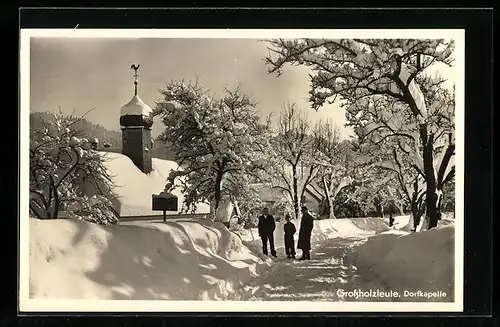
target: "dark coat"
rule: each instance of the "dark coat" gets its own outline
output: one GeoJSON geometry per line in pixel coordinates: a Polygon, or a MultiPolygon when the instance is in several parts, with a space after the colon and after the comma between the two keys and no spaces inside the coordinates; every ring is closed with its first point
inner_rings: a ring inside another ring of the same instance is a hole
{"type": "Polygon", "coordinates": [[[313,217],[308,213],[304,214],[303,215],[301,221],[297,246],[298,249],[306,250],[310,250],[311,248],[311,242],[310,240],[313,227],[313,217]]]}
{"type": "Polygon", "coordinates": [[[295,225],[292,222],[288,222],[284,224],[284,232],[285,236],[292,236],[296,233],[296,229],[295,225]]]}
{"type": "Polygon", "coordinates": [[[258,230],[259,236],[266,235],[271,235],[274,231],[276,226],[275,221],[273,216],[269,214],[265,218],[264,215],[259,216],[258,221],[258,230]]]}
{"type": "MultiPolygon", "coordinates": [[[[293,252],[294,245],[294,235],[296,232],[296,228],[294,224],[290,222],[286,222],[284,226],[284,234],[285,248],[288,249],[292,249],[292,253],[293,252]]],[[[286,253],[289,254],[289,252],[286,253]]]]}

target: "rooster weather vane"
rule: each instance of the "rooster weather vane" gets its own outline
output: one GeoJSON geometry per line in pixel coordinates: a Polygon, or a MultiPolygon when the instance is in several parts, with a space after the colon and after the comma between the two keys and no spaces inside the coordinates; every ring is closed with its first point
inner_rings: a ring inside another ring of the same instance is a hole
{"type": "Polygon", "coordinates": [[[130,68],[134,70],[134,75],[135,79],[134,83],[135,89],[135,95],[137,96],[138,83],[138,79],[139,73],[138,75],[138,70],[140,66],[140,64],[137,65],[133,64],[130,66],[132,67],[130,68]]]}

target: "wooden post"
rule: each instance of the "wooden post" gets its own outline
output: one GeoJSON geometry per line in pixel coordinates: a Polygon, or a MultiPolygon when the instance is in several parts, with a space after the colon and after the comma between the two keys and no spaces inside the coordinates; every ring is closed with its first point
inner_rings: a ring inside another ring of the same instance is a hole
{"type": "Polygon", "coordinates": [[[166,210],[163,210],[163,222],[166,222],[166,210]]]}

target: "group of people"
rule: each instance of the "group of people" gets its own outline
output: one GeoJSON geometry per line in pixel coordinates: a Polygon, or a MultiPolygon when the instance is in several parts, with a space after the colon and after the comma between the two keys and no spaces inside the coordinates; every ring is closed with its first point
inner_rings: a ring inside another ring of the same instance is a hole
{"type": "MultiPolygon", "coordinates": [[[[274,233],[276,226],[274,217],[270,214],[268,208],[264,208],[262,214],[258,219],[258,232],[262,241],[263,253],[268,256],[268,242],[270,249],[271,255],[275,257],[277,256],[274,243],[274,233]]],[[[301,207],[302,216],[300,224],[299,235],[297,244],[297,248],[302,250],[302,255],[298,260],[306,260],[311,259],[310,255],[311,247],[311,235],[313,227],[313,217],[306,206],[301,207]]],[[[295,258],[294,234],[296,233],[296,226],[291,222],[291,218],[288,213],[285,217],[286,222],[284,225],[284,242],[287,258],[295,258]]]]}

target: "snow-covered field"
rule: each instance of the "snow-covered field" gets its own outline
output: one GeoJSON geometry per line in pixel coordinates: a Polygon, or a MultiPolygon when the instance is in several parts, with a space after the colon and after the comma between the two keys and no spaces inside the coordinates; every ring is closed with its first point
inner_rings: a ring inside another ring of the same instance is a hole
{"type": "Polygon", "coordinates": [[[39,220],[31,217],[30,222],[29,270],[30,282],[30,298],[41,299],[129,299],[140,300],[173,299],[177,300],[218,299],[225,298],[244,282],[261,273],[270,264],[261,260],[241,244],[240,238],[226,229],[222,224],[205,221],[180,221],[161,223],[130,223],[122,225],[104,226],[69,219],[51,220],[39,220]]]}
{"type": "MultiPolygon", "coordinates": [[[[152,163],[153,171],[148,174],[144,174],[137,168],[129,157],[118,153],[106,152],[106,166],[114,182],[117,186],[114,190],[119,197],[120,205],[119,211],[121,216],[157,215],[162,213],[157,211],[152,211],[152,194],[158,194],[164,190],[168,176],[171,170],[175,169],[179,166],[175,162],[156,158],[152,158],[152,163]]],[[[208,213],[210,209],[208,204],[200,203],[198,206],[197,213],[208,213]]],[[[171,192],[179,198],[179,209],[184,199],[182,192],[177,188],[171,192]]]]}
{"type": "MultiPolygon", "coordinates": [[[[283,223],[278,221],[275,236],[278,258],[266,258],[261,253],[261,244],[255,229],[237,234],[228,231],[222,224],[205,221],[182,220],[163,222],[133,222],[112,226],[101,226],[74,220],[44,220],[30,219],[30,297],[38,299],[140,299],[144,300],[167,299],[245,300],[398,301],[452,301],[454,274],[454,224],[449,220],[443,220],[438,229],[416,233],[401,231],[409,221],[409,216],[396,217],[395,228],[387,227],[387,220],[379,218],[363,218],[314,221],[312,260],[296,261],[284,258],[283,223]],[[340,291],[371,290],[383,291],[444,291],[448,296],[439,298],[378,298],[348,297],[340,291]]],[[[294,221],[298,230],[299,222],[294,221]]]]}

